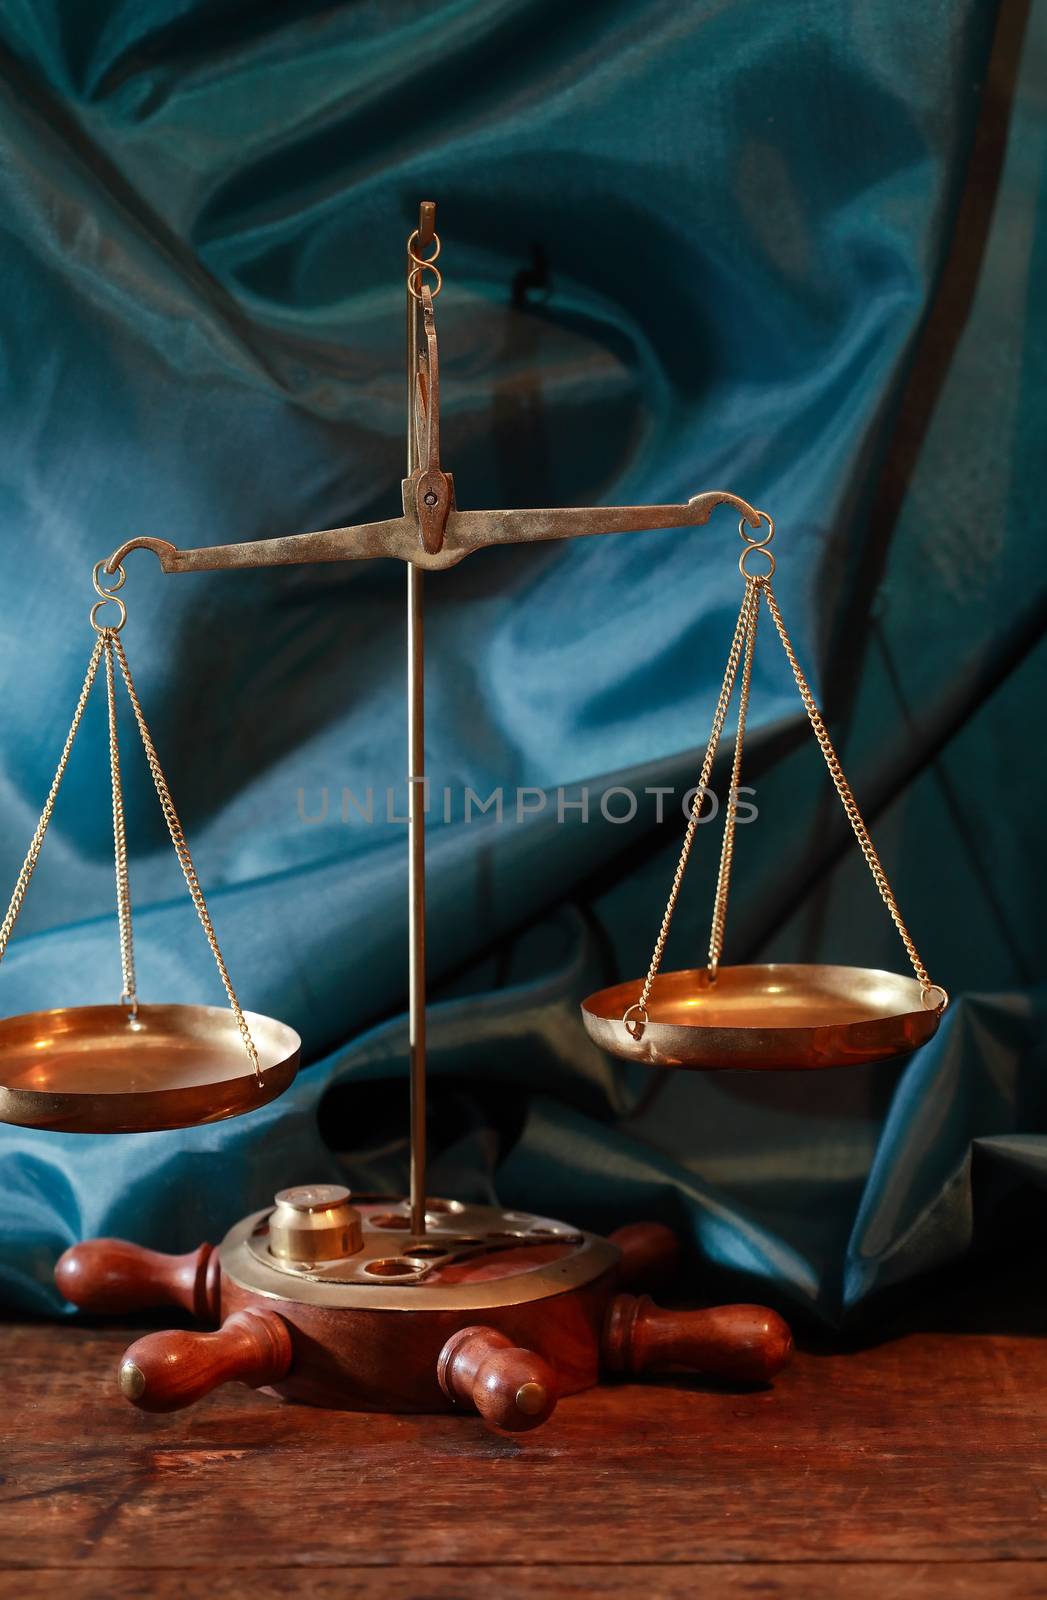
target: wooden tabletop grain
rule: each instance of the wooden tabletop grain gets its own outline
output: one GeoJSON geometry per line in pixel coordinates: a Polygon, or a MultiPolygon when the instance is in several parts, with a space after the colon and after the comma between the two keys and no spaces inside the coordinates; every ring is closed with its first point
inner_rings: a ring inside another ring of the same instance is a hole
{"type": "Polygon", "coordinates": [[[365,1416],[292,1407],[234,1385],[188,1411],[163,1418],[138,1414],[118,1397],[113,1375],[130,1330],[2,1324],[0,1350],[4,1400],[0,1432],[0,1593],[31,1597],[331,1594],[409,1600],[582,1596],[849,1596],[1047,1596],[1047,1344],[1033,1334],[916,1332],[852,1353],[801,1353],[772,1389],[736,1393],[677,1377],[607,1387],[563,1402],[549,1424],[534,1434],[502,1439],[467,1418],[365,1416]]]}

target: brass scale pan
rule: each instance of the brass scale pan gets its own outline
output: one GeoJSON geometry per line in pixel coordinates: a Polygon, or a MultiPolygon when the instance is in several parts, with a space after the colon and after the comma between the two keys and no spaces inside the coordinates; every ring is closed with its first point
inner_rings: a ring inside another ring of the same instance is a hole
{"type": "Polygon", "coordinates": [[[300,1051],[300,1038],[289,1026],[260,1014],[244,1012],[259,1058],[259,1074],[251,1068],[233,1015],[221,1006],[167,1004],[141,1005],[133,1018],[125,1006],[110,1004],[40,1011],[0,1020],[0,1121],[56,1131],[92,1133],[147,1132],[209,1123],[253,1110],[283,1093],[295,1077],[300,1051]]]}
{"type": "Polygon", "coordinates": [[[883,1061],[911,1051],[930,1040],[938,1028],[941,1011],[926,1007],[917,979],[883,971],[836,965],[764,964],[720,968],[713,984],[706,968],[658,974],[646,1006],[649,1019],[637,1039],[623,1020],[640,987],[635,979],[597,992],[584,1000],[582,1011],[585,1028],[596,1043],[617,1056],[655,1066],[715,1070],[815,1069],[883,1061]]]}
{"type": "Polygon", "coordinates": [[[220,951],[211,919],[119,638],[127,612],[115,592],[124,582],[122,570],[112,590],[100,585],[100,562],[93,580],[100,599],[90,614],[97,639],[57,771],[0,930],[1,960],[34,872],[87,700],[104,662],[108,699],[117,901],[124,988],[120,1003],[43,1010],[0,1020],[0,1120],[25,1127],[80,1133],[146,1132],[205,1124],[253,1110],[280,1095],[294,1079],[300,1056],[300,1036],[286,1024],[241,1008],[220,951]],[[229,1007],[138,1003],[117,721],[116,684],[123,678],[176,855],[227,994],[229,1007]],[[106,604],[116,604],[118,621],[100,625],[97,612],[106,604]]]}

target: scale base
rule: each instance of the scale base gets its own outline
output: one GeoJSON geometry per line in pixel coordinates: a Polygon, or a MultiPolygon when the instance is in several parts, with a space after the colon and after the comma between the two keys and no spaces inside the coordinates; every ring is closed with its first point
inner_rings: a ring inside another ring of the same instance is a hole
{"type": "Polygon", "coordinates": [[[347,1190],[322,1185],[281,1192],[275,1206],[237,1223],[217,1249],[205,1244],[184,1257],[163,1256],[120,1240],[92,1240],[68,1250],[56,1266],[56,1282],[70,1300],[92,1313],[121,1313],[162,1305],[178,1305],[217,1329],[207,1333],[173,1330],[149,1334],[129,1347],[118,1376],[123,1395],[142,1410],[180,1410],[227,1381],[241,1381],[291,1401],[341,1409],[390,1412],[472,1412],[497,1430],[524,1431],[547,1421],[560,1397],[592,1387],[606,1374],[634,1374],[679,1365],[739,1383],[766,1382],[786,1363],[793,1345],[788,1327],[772,1310],[748,1304],[695,1311],[664,1311],[639,1292],[671,1277],[680,1256],[675,1236],[660,1224],[632,1224],[606,1239],[527,1212],[430,1200],[424,1237],[411,1235],[407,1204],[399,1198],[348,1202],[347,1190]],[[330,1255],[347,1242],[358,1247],[345,1256],[330,1255]]]}

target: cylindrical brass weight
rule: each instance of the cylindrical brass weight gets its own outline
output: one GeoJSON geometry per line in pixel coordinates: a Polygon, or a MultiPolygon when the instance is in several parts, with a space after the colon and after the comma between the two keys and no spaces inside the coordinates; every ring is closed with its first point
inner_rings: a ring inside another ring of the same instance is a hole
{"type": "Polygon", "coordinates": [[[351,1192],[341,1185],[322,1184],[295,1187],[280,1191],[275,1198],[275,1208],[269,1219],[269,1250],[272,1255],[284,1261],[312,1264],[337,1260],[354,1254],[362,1248],[361,1216],[349,1202],[351,1192]]]}

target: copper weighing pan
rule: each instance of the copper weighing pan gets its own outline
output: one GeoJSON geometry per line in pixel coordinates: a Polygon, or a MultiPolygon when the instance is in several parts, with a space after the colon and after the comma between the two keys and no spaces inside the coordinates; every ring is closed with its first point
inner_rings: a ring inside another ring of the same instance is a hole
{"type": "Polygon", "coordinates": [[[600,1046],[617,1056],[653,1065],[708,1070],[820,1069],[886,1060],[910,1052],[929,1040],[937,1030],[941,1011],[925,1005],[918,980],[884,971],[833,965],[765,964],[721,968],[713,985],[705,968],[659,974],[653,981],[645,1023],[632,1011],[631,1033],[622,1017],[638,998],[642,985],[637,979],[591,994],[581,1006],[587,1032],[600,1046]]]}
{"type": "Polygon", "coordinates": [[[258,1053],[261,1079],[254,1073],[233,1014],[224,1007],[143,1004],[134,1019],[126,1005],[103,1005],[42,1011],[0,1020],[0,1120],[22,1126],[66,1132],[103,1133],[156,1131],[210,1123],[252,1110],[276,1098],[293,1082],[299,1061],[300,1037],[288,1025],[252,1012],[243,1013],[258,1053]]]}

